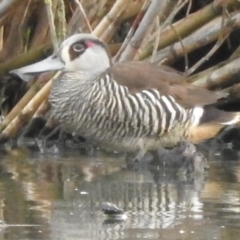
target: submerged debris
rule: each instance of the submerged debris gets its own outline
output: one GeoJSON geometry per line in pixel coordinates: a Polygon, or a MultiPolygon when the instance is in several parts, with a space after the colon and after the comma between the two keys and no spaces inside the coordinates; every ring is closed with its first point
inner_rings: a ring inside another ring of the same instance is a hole
{"type": "Polygon", "coordinates": [[[121,209],[114,204],[109,202],[103,202],[101,206],[102,212],[107,216],[107,220],[118,221],[123,221],[127,219],[127,214],[123,211],[125,210],[121,209]]]}

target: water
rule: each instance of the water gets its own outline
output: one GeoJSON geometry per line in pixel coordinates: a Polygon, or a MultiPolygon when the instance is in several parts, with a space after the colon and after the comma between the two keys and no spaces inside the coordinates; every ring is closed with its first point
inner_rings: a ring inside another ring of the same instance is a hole
{"type": "Polygon", "coordinates": [[[188,240],[231,240],[239,240],[240,232],[240,164],[238,153],[227,149],[206,153],[209,159],[210,167],[206,175],[198,175],[188,178],[177,176],[172,169],[151,167],[145,167],[133,170],[124,168],[124,159],[120,157],[101,154],[91,157],[83,154],[69,153],[64,156],[55,152],[55,154],[32,154],[26,149],[10,151],[7,155],[2,155],[0,163],[0,239],[36,240],[40,239],[57,240],[119,239],[132,240],[137,239],[188,240]],[[101,203],[106,201],[113,203],[126,211],[128,218],[124,221],[110,222],[100,210],[101,203]]]}

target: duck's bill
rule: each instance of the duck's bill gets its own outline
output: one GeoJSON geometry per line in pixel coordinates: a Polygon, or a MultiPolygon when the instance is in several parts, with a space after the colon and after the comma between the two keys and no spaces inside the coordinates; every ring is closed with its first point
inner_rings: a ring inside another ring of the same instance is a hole
{"type": "Polygon", "coordinates": [[[64,65],[64,64],[57,56],[53,55],[43,60],[33,64],[23,67],[18,69],[12,70],[8,73],[12,74],[17,75],[22,79],[25,81],[27,81],[32,78],[32,76],[46,72],[51,71],[59,70],[63,69],[64,65]]]}

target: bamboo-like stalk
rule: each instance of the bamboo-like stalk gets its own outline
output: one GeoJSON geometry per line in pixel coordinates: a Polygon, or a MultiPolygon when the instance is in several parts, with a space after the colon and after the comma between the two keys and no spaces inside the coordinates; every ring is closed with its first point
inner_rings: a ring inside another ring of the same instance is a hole
{"type": "Polygon", "coordinates": [[[100,37],[104,42],[108,43],[112,38],[119,25],[120,21],[121,23],[120,18],[121,16],[120,15],[118,16],[114,19],[114,22],[113,22],[109,25],[107,29],[105,29],[105,30],[100,37]]]}
{"type": "Polygon", "coordinates": [[[155,25],[157,30],[156,31],[157,35],[156,33],[157,36],[154,44],[153,51],[151,58],[151,60],[149,61],[154,62],[155,60],[156,55],[158,47],[158,46],[160,35],[161,28],[160,27],[160,20],[158,15],[155,21],[156,22],[155,25]]]}
{"type": "MultiPolygon", "coordinates": [[[[128,7],[127,9],[123,14],[122,20],[126,20],[138,15],[142,8],[142,7],[146,1],[146,0],[137,0],[139,1],[130,2],[128,7]]],[[[147,0],[147,5],[148,3],[149,5],[149,1],[147,0]]]]}
{"type": "Polygon", "coordinates": [[[9,9],[14,7],[14,5],[18,2],[22,2],[22,0],[2,0],[0,4],[0,18],[2,18],[9,10],[9,9]]]}
{"type": "Polygon", "coordinates": [[[236,84],[235,84],[225,89],[224,90],[229,93],[230,98],[235,99],[239,99],[240,97],[240,83],[236,84]]]}
{"type": "Polygon", "coordinates": [[[146,9],[148,5],[148,1],[146,0],[145,0],[144,5],[143,3],[142,8],[135,19],[129,31],[128,32],[127,36],[125,38],[124,43],[123,41],[122,45],[114,59],[114,61],[119,61],[119,60],[121,56],[121,55],[126,48],[129,43],[131,38],[132,38],[133,35],[136,30],[141,18],[142,18],[143,14],[143,13],[146,9]]]}
{"type": "Polygon", "coordinates": [[[214,89],[225,88],[233,84],[238,83],[240,82],[239,78],[235,77],[239,74],[240,68],[240,58],[238,58],[221,67],[213,71],[208,75],[202,77],[193,82],[194,85],[199,86],[210,89],[214,89]]]}
{"type": "Polygon", "coordinates": [[[42,83],[43,81],[44,83],[46,78],[49,79],[50,74],[46,74],[45,76],[42,76],[41,81],[39,81],[35,82],[27,92],[14,107],[8,114],[0,124],[0,132],[8,126],[11,122],[21,111],[30,101],[36,94],[41,88],[43,84],[42,83]]]}
{"type": "MultiPolygon", "coordinates": [[[[213,20],[196,31],[184,39],[183,38],[182,43],[176,43],[163,49],[156,54],[156,56],[155,61],[162,64],[169,64],[188,53],[189,53],[197,49],[214,41],[218,38],[219,33],[221,30],[221,25],[222,17],[218,17],[213,20]],[[183,44],[184,45],[184,49],[182,48],[182,44],[183,44]]],[[[222,26],[226,29],[223,31],[232,31],[240,27],[240,15],[237,11],[232,17],[232,18],[227,21],[224,26],[222,26]]]]}
{"type": "Polygon", "coordinates": [[[3,44],[4,40],[3,41],[4,28],[2,25],[0,28],[0,52],[1,52],[3,48],[3,44]]]}
{"type": "MultiPolygon", "coordinates": [[[[109,10],[104,7],[105,3],[105,1],[90,1],[82,0],[81,3],[84,9],[84,12],[86,12],[87,19],[89,23],[90,26],[91,24],[91,29],[98,24],[101,20],[101,16],[98,16],[98,12],[103,10],[107,12],[109,10]]],[[[72,35],[73,33],[80,32],[89,32],[89,28],[85,19],[84,20],[84,15],[79,7],[76,7],[76,3],[73,2],[76,8],[69,22],[68,27],[68,35],[72,35]]]]}
{"type": "MultiPolygon", "coordinates": [[[[20,137],[25,136],[30,134],[31,135],[32,130],[35,130],[36,126],[36,119],[44,119],[44,115],[50,110],[50,105],[47,99],[45,99],[38,108],[37,110],[31,119],[28,123],[26,127],[25,127],[23,132],[22,132],[20,137]]],[[[42,130],[40,129],[36,129],[40,132],[42,130]]]]}
{"type": "MultiPolygon", "coordinates": [[[[23,34],[25,34],[25,38],[22,38],[20,37],[20,41],[21,47],[20,49],[23,51],[25,51],[25,48],[26,50],[29,43],[29,33],[27,29],[29,18],[30,20],[31,14],[30,10],[33,6],[33,5],[32,1],[29,0],[27,3],[27,4],[24,11],[23,17],[20,23],[18,28],[19,34],[21,36],[23,34]]],[[[17,50],[16,53],[18,53],[17,50]]]]}
{"type": "Polygon", "coordinates": [[[42,87],[38,93],[33,97],[23,109],[20,114],[17,115],[7,126],[1,133],[0,136],[0,142],[3,142],[12,137],[17,133],[20,127],[24,124],[31,118],[42,103],[42,102],[46,100],[49,94],[51,88],[52,82],[56,78],[60,75],[59,74],[58,72],[53,78],[45,84],[43,88],[42,87]]]}
{"type": "MultiPolygon", "coordinates": [[[[174,26],[175,32],[170,26],[162,31],[160,41],[158,46],[158,50],[162,49],[178,41],[180,36],[182,39],[198,29],[213,19],[217,16],[222,12],[222,7],[220,6],[216,6],[212,3],[196,12],[191,14],[184,19],[172,25],[174,26]],[[175,30],[178,34],[179,36],[176,35],[175,30]]],[[[150,45],[147,47],[141,52],[136,56],[136,59],[140,60],[144,59],[150,55],[151,55],[154,46],[150,45]]],[[[240,2],[236,0],[233,0],[228,3],[227,7],[230,9],[234,6],[239,8],[240,2]]]]}
{"type": "Polygon", "coordinates": [[[50,105],[47,99],[45,99],[41,104],[33,116],[33,118],[40,117],[44,117],[44,116],[47,112],[48,111],[50,110],[50,105]]]}
{"type": "Polygon", "coordinates": [[[66,26],[66,22],[65,9],[64,0],[58,0],[58,12],[57,10],[59,23],[58,30],[58,42],[62,42],[65,38],[67,33],[66,26]]]}
{"type": "MultiPolygon", "coordinates": [[[[158,47],[160,40],[161,34],[163,29],[170,25],[174,31],[175,31],[173,27],[171,25],[174,18],[181,9],[187,4],[188,0],[183,1],[181,0],[176,1],[174,0],[169,0],[165,2],[166,3],[162,6],[159,16],[160,14],[160,26],[153,34],[149,35],[149,38],[145,38],[145,40],[138,51],[139,53],[149,45],[152,45],[153,47],[153,51],[157,52],[158,47]],[[155,46],[157,47],[155,50],[154,47],[155,46]]],[[[135,59],[136,61],[138,58],[138,54],[137,52],[135,59]]]]}
{"type": "Polygon", "coordinates": [[[124,10],[129,4],[129,0],[117,0],[112,8],[102,20],[94,30],[92,33],[92,34],[96,36],[101,37],[101,36],[108,27],[112,25],[110,24],[114,24],[114,23],[117,18],[124,10]]]}
{"type": "Polygon", "coordinates": [[[31,50],[31,51],[18,55],[12,59],[1,64],[0,65],[0,74],[4,74],[9,72],[11,69],[15,69],[29,64],[42,58],[45,56],[46,56],[46,52],[50,50],[52,47],[51,43],[47,43],[37,48],[31,50]]]}
{"type": "Polygon", "coordinates": [[[120,59],[119,60],[119,61],[123,61],[133,59],[137,52],[149,27],[154,20],[158,14],[163,4],[165,4],[165,1],[163,1],[153,0],[150,5],[141,22],[139,27],[137,29],[130,42],[123,53],[122,54],[120,59]]]}
{"type": "Polygon", "coordinates": [[[104,42],[108,43],[112,38],[119,25],[119,24],[121,21],[121,15],[117,16],[114,20],[114,22],[111,22],[113,23],[109,25],[109,26],[103,33],[100,37],[104,42]]]}
{"type": "Polygon", "coordinates": [[[175,17],[178,12],[182,9],[189,0],[181,1],[183,0],[178,1],[170,0],[166,1],[165,0],[165,4],[162,7],[159,16],[159,23],[160,23],[162,27],[166,27],[168,24],[172,23],[173,18],[175,17]]]}
{"type": "MultiPolygon", "coordinates": [[[[233,59],[231,60],[227,59],[229,60],[226,60],[215,65],[214,66],[207,69],[203,71],[188,77],[186,80],[186,82],[191,83],[193,83],[199,79],[201,79],[205,77],[210,75],[211,73],[220,68],[221,68],[226,65],[230,63],[233,59]]],[[[233,58],[235,59],[237,58],[233,58]]]]}
{"type": "Polygon", "coordinates": [[[82,2],[77,1],[79,0],[74,0],[74,2],[78,5],[79,9],[82,14],[84,18],[89,31],[90,32],[92,32],[92,28],[90,24],[85,11],[81,3],[82,2]]]}
{"type": "Polygon", "coordinates": [[[37,20],[37,24],[35,28],[31,30],[33,35],[30,41],[29,48],[29,50],[33,50],[39,46],[42,45],[48,41],[48,36],[49,26],[46,9],[45,3],[42,1],[40,1],[37,6],[38,10],[35,17],[37,20]]]}
{"type": "Polygon", "coordinates": [[[230,57],[230,59],[236,59],[234,58],[240,57],[240,45],[233,53],[230,57]]]}
{"type": "Polygon", "coordinates": [[[54,21],[54,15],[52,9],[52,0],[45,0],[46,7],[48,18],[50,29],[50,34],[52,43],[54,47],[54,51],[57,51],[58,47],[58,42],[56,32],[54,21]]]}
{"type": "MultiPolygon", "coordinates": [[[[12,111],[7,115],[6,120],[1,126],[1,130],[3,130],[1,134],[2,135],[2,139],[6,139],[13,136],[24,123],[29,118],[33,115],[36,110],[43,100],[46,99],[50,90],[49,84],[45,84],[48,85],[44,87],[42,91],[40,91],[41,95],[39,97],[38,93],[32,100],[30,100],[33,95],[31,90],[28,95],[27,93],[20,101],[12,111]],[[26,105],[26,100],[31,101],[26,105]],[[19,113],[23,107],[25,107],[24,108],[20,114],[19,113]]],[[[45,0],[49,21],[50,22],[51,38],[55,47],[55,51],[56,51],[58,47],[58,43],[59,42],[55,41],[56,37],[54,22],[53,18],[52,5],[52,1],[50,0],[45,0]]]]}
{"type": "Polygon", "coordinates": [[[30,0],[25,0],[27,1],[23,1],[23,3],[19,5],[18,10],[13,17],[9,31],[7,38],[4,43],[3,50],[1,53],[0,57],[0,61],[4,61],[13,57],[17,55],[19,51],[23,49],[23,40],[22,36],[27,26],[27,23],[32,13],[26,10],[33,4],[30,0]],[[16,22],[18,23],[20,24],[16,24],[16,22]]]}
{"type": "MultiPolygon", "coordinates": [[[[176,2],[178,1],[170,0],[172,1],[166,1],[162,8],[161,9],[160,16],[157,24],[158,26],[156,29],[156,30],[152,37],[153,39],[152,41],[154,42],[153,47],[153,53],[151,57],[151,61],[154,62],[155,60],[156,55],[158,47],[160,41],[160,37],[162,29],[171,24],[173,20],[176,15],[185,5],[189,0],[185,0],[184,2],[180,1],[176,2]]],[[[143,45],[142,48],[144,48],[143,45]]],[[[150,40],[151,42],[151,37],[150,40]]]]}
{"type": "MultiPolygon", "coordinates": [[[[88,17],[89,25],[90,23],[92,29],[96,28],[99,24],[104,16],[109,12],[111,5],[113,1],[107,0],[109,1],[98,1],[94,2],[90,1],[86,1],[82,0],[81,2],[88,17]],[[99,11],[105,11],[100,14],[99,15],[99,11]]],[[[68,27],[69,36],[70,35],[76,32],[80,32],[79,31],[80,28],[81,32],[86,32],[90,31],[87,29],[89,29],[85,23],[86,21],[83,20],[83,16],[81,11],[77,8],[76,8],[70,21],[68,27]]],[[[132,2],[130,1],[129,0],[129,4],[126,10],[122,12],[121,16],[121,21],[124,21],[137,15],[141,9],[142,5],[145,0],[140,0],[132,2]]]]}
{"type": "Polygon", "coordinates": [[[190,75],[198,69],[196,68],[199,68],[204,62],[208,61],[211,56],[217,51],[226,39],[229,36],[230,32],[228,33],[223,37],[216,42],[216,43],[208,53],[201,59],[195,64],[187,71],[187,75],[190,75]]]}
{"type": "Polygon", "coordinates": [[[110,50],[111,55],[114,56],[117,54],[122,45],[121,43],[110,43],[112,44],[108,44],[108,46],[110,50]]]}
{"type": "MultiPolygon", "coordinates": [[[[226,19],[228,19],[228,17],[226,17],[226,11],[223,11],[221,25],[221,30],[218,35],[218,39],[217,41],[210,51],[201,59],[196,63],[187,71],[187,75],[191,75],[192,73],[196,71],[197,67],[198,68],[212,56],[220,47],[228,37],[230,34],[232,30],[232,28],[230,28],[227,26],[225,27],[226,24],[225,23],[226,19]]],[[[231,18],[230,19],[231,21],[231,18]]]]}

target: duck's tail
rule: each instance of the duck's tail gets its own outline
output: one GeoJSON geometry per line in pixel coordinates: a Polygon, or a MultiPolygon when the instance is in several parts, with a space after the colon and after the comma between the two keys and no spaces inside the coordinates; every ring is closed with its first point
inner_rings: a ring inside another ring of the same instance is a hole
{"type": "Polygon", "coordinates": [[[235,124],[240,126],[240,112],[231,112],[223,111],[213,107],[207,106],[202,108],[204,109],[203,113],[199,121],[198,125],[191,128],[190,129],[187,135],[187,139],[191,142],[195,143],[199,143],[204,141],[208,139],[214,138],[219,133],[227,126],[231,125],[235,125],[235,124]]]}

